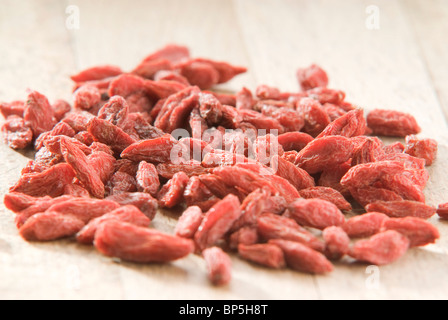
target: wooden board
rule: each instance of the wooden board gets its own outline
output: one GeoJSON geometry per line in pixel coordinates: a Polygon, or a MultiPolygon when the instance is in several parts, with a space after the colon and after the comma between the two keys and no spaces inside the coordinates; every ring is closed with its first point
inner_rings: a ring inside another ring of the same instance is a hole
{"type": "MultiPolygon", "coordinates": [[[[25,88],[33,88],[45,94],[52,100],[59,98],[71,99],[71,85],[69,75],[95,64],[115,64],[129,70],[147,54],[170,41],[188,45],[194,55],[223,60],[249,67],[249,72],[222,86],[223,90],[236,91],[243,86],[253,89],[263,83],[280,87],[284,90],[296,90],[295,69],[316,62],[329,71],[332,87],[347,91],[347,99],[368,110],[379,107],[409,112],[416,116],[423,129],[422,136],[435,137],[440,144],[439,159],[430,169],[431,178],[426,190],[427,202],[432,205],[448,201],[446,179],[448,171],[444,163],[448,158],[448,130],[445,116],[448,109],[448,69],[446,35],[448,28],[448,3],[444,1],[405,0],[401,1],[382,0],[374,1],[380,14],[379,29],[370,30],[366,27],[367,9],[372,1],[348,0],[339,1],[323,0],[189,0],[131,1],[114,1],[0,0],[0,101],[25,98],[25,88]],[[80,9],[79,29],[68,29],[66,8],[71,4],[80,9]]],[[[273,271],[255,266],[233,257],[234,280],[228,288],[212,288],[206,279],[204,262],[198,257],[192,256],[168,265],[139,265],[115,261],[102,256],[92,248],[66,240],[49,243],[27,243],[20,238],[14,225],[14,215],[0,206],[0,299],[311,299],[448,299],[448,225],[435,217],[430,220],[441,230],[442,238],[437,244],[413,250],[395,264],[377,269],[348,261],[337,263],[335,272],[325,276],[312,276],[287,270],[273,271]],[[378,286],[371,286],[372,275],[378,276],[378,286]]],[[[26,155],[15,152],[0,143],[0,199],[19,177],[21,169],[29,159],[26,155]]],[[[175,224],[175,216],[160,214],[154,222],[155,227],[170,232],[175,224]]]]}

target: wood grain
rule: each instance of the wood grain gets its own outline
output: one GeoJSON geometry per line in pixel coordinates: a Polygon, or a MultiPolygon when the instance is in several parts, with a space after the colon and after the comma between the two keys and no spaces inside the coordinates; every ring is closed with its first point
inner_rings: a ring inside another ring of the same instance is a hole
{"type": "MultiPolygon", "coordinates": [[[[426,191],[427,201],[432,205],[447,201],[448,186],[444,181],[448,174],[444,161],[448,159],[446,114],[448,97],[447,61],[446,32],[448,13],[446,2],[441,0],[428,7],[423,0],[399,1],[375,0],[380,12],[380,30],[366,29],[366,8],[372,1],[346,0],[336,2],[329,0],[238,0],[230,1],[208,0],[181,0],[123,1],[96,1],[78,0],[61,2],[56,0],[24,1],[1,0],[0,23],[0,100],[24,99],[26,87],[39,90],[53,100],[60,97],[71,100],[71,85],[68,76],[84,68],[97,64],[116,64],[127,70],[132,69],[145,55],[171,41],[190,46],[193,55],[228,61],[249,67],[249,72],[222,86],[221,90],[236,91],[243,86],[253,89],[259,84],[275,85],[286,91],[296,91],[298,87],[295,77],[295,68],[316,62],[329,71],[332,87],[345,89],[348,100],[368,110],[379,107],[406,111],[416,116],[423,129],[422,135],[436,138],[440,144],[439,158],[429,170],[431,175],[426,191]],[[65,7],[76,4],[80,10],[80,29],[67,30],[65,7]]],[[[287,270],[273,271],[258,267],[233,257],[234,279],[228,288],[213,288],[208,284],[203,260],[195,255],[168,265],[141,265],[121,262],[101,256],[93,248],[79,245],[69,240],[46,243],[27,243],[18,236],[13,215],[0,204],[0,298],[5,299],[446,299],[448,290],[446,271],[448,266],[448,225],[436,218],[430,220],[441,230],[442,238],[437,244],[413,250],[395,264],[379,268],[379,288],[372,288],[368,285],[370,277],[368,266],[347,259],[337,264],[334,273],[324,276],[312,276],[287,270]]],[[[0,198],[18,178],[29,158],[0,144],[0,198]]],[[[176,214],[160,213],[152,224],[157,228],[171,233],[176,221],[176,214]]]]}

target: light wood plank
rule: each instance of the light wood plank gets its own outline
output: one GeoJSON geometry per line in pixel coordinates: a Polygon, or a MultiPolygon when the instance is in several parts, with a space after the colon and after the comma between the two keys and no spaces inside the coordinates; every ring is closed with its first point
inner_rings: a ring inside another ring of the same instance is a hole
{"type": "Polygon", "coordinates": [[[401,1],[401,7],[406,14],[409,20],[409,24],[414,33],[430,76],[445,114],[446,119],[448,119],[448,43],[446,39],[448,32],[448,22],[446,17],[448,16],[448,2],[441,0],[428,1],[413,0],[409,1],[401,1]]]}
{"type": "MultiPolygon", "coordinates": [[[[296,68],[318,63],[329,72],[331,87],[344,89],[347,93],[347,99],[368,110],[375,108],[386,108],[408,112],[415,115],[423,129],[422,136],[434,137],[441,143],[438,162],[429,169],[432,177],[426,192],[429,204],[436,205],[447,200],[445,192],[446,184],[439,179],[447,174],[443,161],[448,155],[446,146],[447,130],[443,114],[411,28],[396,1],[375,1],[380,13],[380,30],[370,30],[366,28],[366,9],[372,1],[283,1],[280,6],[277,0],[250,1],[235,1],[241,27],[251,60],[258,83],[265,83],[289,90],[298,90],[294,74],[296,68]]],[[[435,218],[431,220],[442,232],[442,240],[432,247],[411,250],[403,259],[392,265],[380,268],[380,289],[368,290],[366,282],[370,274],[365,273],[367,265],[340,263],[331,275],[316,278],[321,297],[325,299],[349,298],[353,299],[436,298],[446,297],[447,285],[434,279],[446,279],[444,272],[448,262],[446,240],[448,229],[446,224],[435,218]],[[430,269],[433,273],[421,272],[430,269]]]]}

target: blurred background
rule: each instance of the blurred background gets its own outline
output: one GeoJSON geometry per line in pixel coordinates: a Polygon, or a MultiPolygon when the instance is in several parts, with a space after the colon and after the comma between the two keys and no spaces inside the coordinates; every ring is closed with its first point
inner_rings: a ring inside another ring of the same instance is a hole
{"type": "Polygon", "coordinates": [[[395,107],[399,109],[411,90],[416,97],[405,103],[424,109],[423,100],[429,99],[431,104],[441,104],[444,109],[448,109],[448,44],[445,38],[448,33],[448,2],[444,0],[238,0],[135,0],[131,2],[118,0],[22,0],[0,0],[0,97],[4,100],[17,99],[25,86],[40,90],[52,98],[68,96],[71,86],[69,75],[89,66],[108,63],[131,69],[150,52],[172,41],[189,46],[193,55],[228,61],[249,67],[248,73],[235,79],[227,88],[238,89],[243,85],[250,87],[263,83],[280,87],[285,91],[298,89],[294,74],[297,68],[315,62],[328,71],[332,86],[346,90],[349,98],[367,107],[395,107]]]}

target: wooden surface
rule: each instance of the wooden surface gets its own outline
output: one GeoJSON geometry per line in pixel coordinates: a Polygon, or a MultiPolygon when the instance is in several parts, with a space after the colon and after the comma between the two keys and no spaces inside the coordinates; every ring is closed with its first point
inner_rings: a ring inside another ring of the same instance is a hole
{"type": "MultiPolygon", "coordinates": [[[[426,192],[427,202],[432,205],[448,201],[448,169],[445,164],[448,159],[448,131],[446,119],[448,112],[448,2],[444,0],[367,0],[240,0],[228,1],[216,0],[102,1],[74,0],[69,1],[47,0],[0,0],[0,100],[25,99],[25,88],[33,88],[45,94],[52,100],[59,98],[71,99],[71,83],[68,76],[82,69],[97,64],[118,64],[128,71],[147,54],[169,42],[175,42],[189,46],[194,56],[202,56],[248,66],[249,72],[222,86],[224,90],[236,91],[244,85],[252,89],[263,83],[287,90],[298,90],[294,75],[297,67],[316,62],[328,70],[332,87],[346,90],[348,100],[361,106],[367,110],[380,107],[406,111],[416,116],[423,129],[422,136],[437,138],[440,145],[438,161],[429,169],[431,176],[426,192]],[[366,7],[375,4],[380,12],[379,29],[369,30],[366,26],[366,7]],[[79,29],[68,29],[66,7],[76,5],[80,12],[79,29]]],[[[273,271],[254,266],[234,257],[234,279],[228,288],[212,288],[206,279],[204,262],[199,257],[192,256],[168,265],[139,265],[114,261],[101,255],[91,248],[66,240],[49,243],[27,243],[19,237],[13,221],[13,214],[0,206],[0,299],[426,299],[448,299],[448,224],[435,217],[430,220],[440,229],[442,236],[437,244],[413,250],[393,265],[378,268],[377,287],[369,285],[372,275],[366,265],[345,261],[336,264],[335,272],[325,276],[313,276],[286,270],[273,271]]],[[[0,144],[0,199],[17,178],[29,158],[0,144]]],[[[155,227],[170,232],[176,222],[173,217],[160,214],[154,222],[155,227]]]]}

